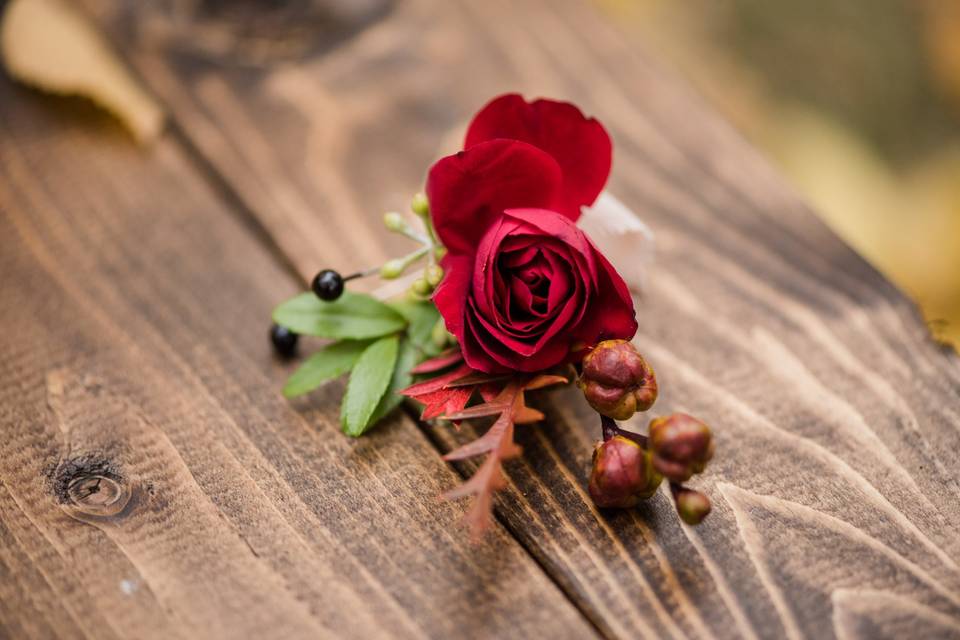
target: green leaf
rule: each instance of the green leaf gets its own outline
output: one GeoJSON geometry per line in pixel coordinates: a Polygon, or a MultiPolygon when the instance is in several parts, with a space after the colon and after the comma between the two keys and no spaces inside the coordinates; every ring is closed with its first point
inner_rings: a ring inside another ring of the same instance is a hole
{"type": "Polygon", "coordinates": [[[406,300],[391,303],[391,306],[404,316],[408,322],[407,335],[416,348],[425,356],[437,355],[442,349],[432,339],[433,328],[440,319],[439,313],[435,305],[429,301],[413,301],[406,300]]]}
{"type": "Polygon", "coordinates": [[[321,301],[311,292],[301,294],[282,303],[273,311],[273,320],[279,324],[301,334],[334,339],[364,339],[378,337],[403,330],[407,324],[406,319],[394,309],[365,294],[345,292],[338,300],[331,302],[321,301]]]}
{"type": "Polygon", "coordinates": [[[299,368],[289,377],[283,390],[283,394],[288,398],[298,396],[313,390],[326,381],[338,377],[350,370],[370,342],[366,341],[344,340],[329,345],[307,358],[299,368]]]}
{"type": "Polygon", "coordinates": [[[398,356],[391,380],[384,395],[377,406],[369,420],[370,427],[375,426],[380,420],[402,402],[403,398],[398,392],[412,384],[412,375],[410,371],[418,360],[418,353],[416,348],[409,339],[405,339],[400,341],[398,356]]]}
{"type": "Polygon", "coordinates": [[[399,340],[397,336],[386,336],[368,346],[354,365],[341,406],[341,423],[345,434],[355,437],[361,435],[371,424],[370,419],[384,395],[391,380],[398,354],[398,346],[399,340]]]}

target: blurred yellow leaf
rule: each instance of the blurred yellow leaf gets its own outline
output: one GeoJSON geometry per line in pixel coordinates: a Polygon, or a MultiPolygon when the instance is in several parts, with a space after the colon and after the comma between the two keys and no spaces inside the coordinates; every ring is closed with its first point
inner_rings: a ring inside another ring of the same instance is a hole
{"type": "Polygon", "coordinates": [[[11,0],[6,7],[0,26],[0,50],[7,70],[15,79],[45,91],[60,94],[74,94],[89,98],[118,117],[140,143],[145,144],[156,138],[163,126],[163,111],[157,103],[130,74],[96,30],[65,0],[11,0]]]}

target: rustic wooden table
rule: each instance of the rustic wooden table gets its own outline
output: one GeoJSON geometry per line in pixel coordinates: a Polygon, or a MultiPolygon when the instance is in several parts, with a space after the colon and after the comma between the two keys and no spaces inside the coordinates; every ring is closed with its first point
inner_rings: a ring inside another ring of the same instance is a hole
{"type": "Polygon", "coordinates": [[[933,343],[913,304],[832,234],[755,152],[679,83],[655,66],[589,5],[577,0],[340,2],[328,16],[308,2],[288,3],[307,13],[228,21],[220,4],[83,0],[90,13],[172,114],[174,124],[152,150],[138,150],[111,120],[76,101],[68,106],[0,79],[0,531],[0,636],[9,638],[608,637],[699,637],[795,638],[960,637],[960,368],[956,354],[933,343]],[[363,267],[405,248],[380,228],[380,211],[399,207],[418,189],[430,160],[455,147],[466,118],[491,96],[508,90],[574,100],[606,123],[617,145],[611,190],[644,216],[658,235],[657,269],[640,307],[639,345],[657,369],[664,391],[657,412],[685,409],[715,426],[719,455],[697,485],[713,499],[714,513],[697,529],[680,525],[666,494],[633,511],[599,514],[584,492],[597,425],[574,389],[549,395],[546,424],[518,430],[525,455],[508,466],[510,484],[497,503],[497,527],[477,546],[456,525],[466,505],[435,500],[474,468],[444,464],[439,455],[471,435],[422,427],[402,412],[360,441],[341,436],[336,417],[340,383],[290,404],[277,391],[289,368],[273,360],[265,334],[270,310],[322,266],[363,267]]]}

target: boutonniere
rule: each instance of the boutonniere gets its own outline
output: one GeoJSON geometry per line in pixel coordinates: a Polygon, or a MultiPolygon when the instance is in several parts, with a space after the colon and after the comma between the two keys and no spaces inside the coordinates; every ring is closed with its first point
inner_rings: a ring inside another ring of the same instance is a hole
{"type": "MultiPolygon", "coordinates": [[[[293,355],[299,333],[333,341],[309,356],[287,381],[283,394],[294,397],[350,372],[341,407],[342,428],[348,436],[361,436],[405,398],[417,403],[422,420],[485,420],[490,425],[480,438],[445,455],[446,460],[485,457],[476,474],[445,497],[474,496],[466,520],[476,534],[489,526],[494,492],[505,485],[502,461],[522,454],[512,437],[516,426],[540,421],[544,415],[525,403],[528,392],[575,381],[600,417],[602,439],[594,453],[588,491],[598,508],[628,508],[653,495],[666,477],[680,517],[689,524],[699,523],[711,509],[706,496],[682,484],[704,469],[715,448],[707,425],[683,413],[652,419],[646,435],[622,429],[617,423],[652,408],[659,392],[654,371],[631,342],[638,328],[633,299],[625,280],[587,234],[578,221],[599,198],[617,203],[602,191],[610,173],[613,145],[604,127],[571,104],[547,100],[529,102],[512,93],[492,100],[470,122],[462,151],[438,160],[427,172],[425,193],[413,197],[410,217],[388,212],[385,225],[419,244],[417,249],[374,270],[344,276],[328,268],[316,274],[310,291],[284,302],[274,310],[271,337],[279,354],[293,355]],[[412,279],[405,293],[385,298],[347,291],[349,280],[376,274],[385,280],[412,279]]],[[[603,217],[596,206],[591,216],[603,217]]]]}

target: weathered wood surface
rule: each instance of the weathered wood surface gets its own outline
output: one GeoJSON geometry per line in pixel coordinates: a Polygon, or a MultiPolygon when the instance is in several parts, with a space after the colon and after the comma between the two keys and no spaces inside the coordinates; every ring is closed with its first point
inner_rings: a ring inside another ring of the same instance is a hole
{"type": "MultiPolygon", "coordinates": [[[[907,630],[930,637],[960,636],[960,481],[960,368],[955,355],[934,345],[911,304],[822,225],[748,146],[683,88],[653,66],[588,5],[578,2],[400,2],[387,13],[377,2],[367,5],[370,25],[360,15],[343,21],[350,35],[330,47],[256,56],[257,67],[195,39],[173,36],[163,4],[84,0],[151,87],[171,109],[198,166],[180,157],[177,181],[202,171],[213,175],[238,217],[265,231],[266,241],[305,279],[320,266],[363,267],[405,247],[378,228],[381,211],[403,206],[435,156],[455,148],[468,115],[492,95],[508,90],[573,99],[606,123],[616,144],[612,191],[644,216],[658,234],[658,263],[641,308],[640,347],[657,369],[663,393],[653,413],[683,409],[706,419],[718,433],[718,457],[697,485],[711,496],[716,510],[695,530],[679,524],[664,494],[634,512],[597,513],[583,492],[597,426],[575,391],[552,393],[542,404],[549,421],[518,433],[526,456],[509,467],[511,486],[497,505],[499,519],[596,629],[607,637],[902,637],[907,630]]],[[[408,562],[374,580],[393,597],[395,615],[410,614],[424,633],[494,635],[581,637],[586,632],[502,535],[493,544],[509,550],[496,569],[465,551],[451,523],[458,510],[423,500],[451,479],[402,418],[366,443],[345,443],[330,426],[339,387],[317,393],[304,417],[328,438],[290,441],[296,418],[266,385],[269,363],[258,318],[292,286],[207,193],[204,205],[225,219],[181,251],[173,240],[190,216],[169,221],[166,244],[126,247],[126,258],[141,265],[135,279],[110,267],[66,289],[116,287],[111,298],[180,364],[174,383],[162,367],[134,387],[154,384],[181,413],[198,402],[193,385],[177,390],[181,376],[194,380],[246,431],[250,414],[273,448],[293,447],[297,466],[314,472],[286,486],[309,513],[295,522],[315,553],[340,558],[339,544],[403,547],[408,562]],[[318,495],[331,510],[369,499],[392,517],[416,521],[409,536],[438,517],[429,553],[418,555],[414,541],[377,518],[348,543],[355,519],[321,541],[313,527],[328,525],[318,495]],[[371,445],[394,466],[365,468],[367,483],[414,473],[400,495],[365,496],[357,477],[342,478],[343,457],[371,445]],[[456,603],[459,589],[479,589],[486,601],[476,598],[433,617],[398,595],[426,588],[456,603]],[[145,280],[170,292],[178,311],[161,315],[143,294],[145,280]],[[241,250],[216,243],[221,226],[244,238],[241,250]],[[212,246],[261,261],[210,255],[212,246]],[[521,627],[507,627],[527,611],[521,627]]],[[[17,339],[15,353],[60,353],[32,369],[15,369],[16,390],[3,407],[31,406],[35,385],[57,389],[62,362],[92,351],[83,341],[62,340],[50,318],[47,332],[17,339]]],[[[177,425],[163,405],[161,431],[173,428],[193,458],[174,446],[194,477],[210,476],[208,494],[228,491],[216,483],[230,467],[209,451],[222,416],[208,409],[177,425]]],[[[279,509],[266,473],[253,476],[243,506],[221,497],[212,504],[233,514],[279,509]]],[[[21,335],[27,311],[50,303],[33,279],[18,284],[14,316],[21,335]]],[[[16,462],[17,486],[34,487],[29,503],[60,514],[31,466],[16,462]]],[[[320,580],[287,581],[289,591],[313,594],[354,582],[335,566],[320,580]]],[[[120,362],[106,385],[132,397],[129,346],[109,351],[120,362]]],[[[176,618],[202,625],[217,604],[186,596],[176,618]]],[[[50,575],[50,550],[17,555],[21,569],[50,575]]],[[[56,429],[41,416],[29,452],[44,451],[56,429]]],[[[471,436],[433,428],[429,435],[442,451],[471,436]]],[[[44,188],[70,194],[76,181],[42,171],[44,188]]],[[[102,592],[70,583],[81,608],[102,592]]],[[[288,563],[300,566],[298,549],[275,541],[288,563]]],[[[0,620],[35,621],[8,604],[0,620]]],[[[207,558],[211,547],[183,543],[193,558],[207,558]]],[[[151,545],[153,566],[178,576],[151,545]]],[[[21,600],[49,602],[21,582],[21,600]]],[[[135,613],[126,614],[153,630],[148,608],[135,613]]],[[[137,342],[136,360],[156,351],[137,342]]],[[[50,233],[39,227],[31,237],[37,244],[50,233]]],[[[142,341],[126,317],[120,327],[142,341]]],[[[384,622],[398,636],[406,627],[384,622]]],[[[66,414],[82,417],[84,404],[66,414]]]]}
{"type": "Polygon", "coordinates": [[[369,439],[351,440],[339,434],[336,405],[340,384],[293,409],[276,393],[284,374],[272,359],[265,333],[272,304],[297,290],[294,282],[197,174],[196,166],[169,137],[145,155],[103,116],[62,109],[0,79],[0,407],[0,638],[209,638],[535,636],[543,633],[593,636],[591,626],[515,541],[499,527],[481,546],[473,546],[456,529],[464,507],[435,499],[459,481],[414,423],[400,413],[369,439]]]}

